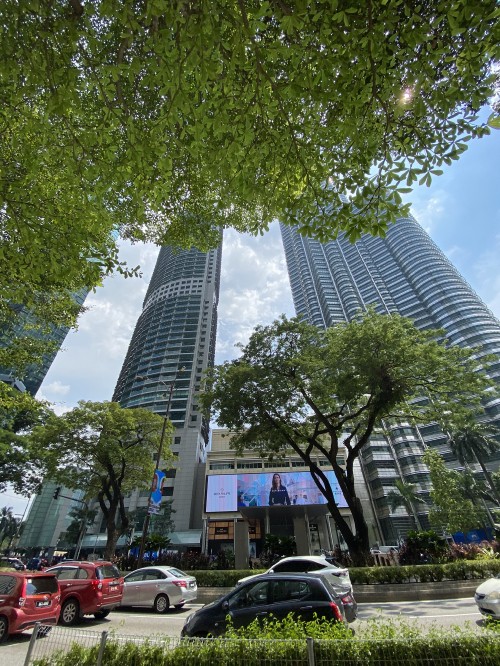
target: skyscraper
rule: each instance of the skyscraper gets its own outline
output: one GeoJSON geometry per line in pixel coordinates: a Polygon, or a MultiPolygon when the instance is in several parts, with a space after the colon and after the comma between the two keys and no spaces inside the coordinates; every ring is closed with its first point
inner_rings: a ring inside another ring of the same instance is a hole
{"type": "MultiPolygon", "coordinates": [[[[43,355],[40,364],[31,364],[20,378],[9,367],[0,367],[0,381],[4,381],[14,386],[20,390],[26,390],[33,396],[37,393],[69,330],[69,327],[51,325],[48,331],[42,331],[36,327],[36,319],[32,313],[23,306],[13,306],[13,320],[0,331],[0,346],[4,347],[9,345],[13,339],[20,337],[30,337],[37,340],[42,340],[48,343],[53,343],[54,348],[43,355]]],[[[88,294],[87,288],[73,294],[74,301],[81,308],[88,294]]]]}
{"type": "MultiPolygon", "coordinates": [[[[400,219],[389,228],[385,238],[365,235],[353,245],[343,236],[324,244],[302,237],[291,227],[280,225],[296,313],[317,326],[328,327],[343,321],[348,321],[371,305],[379,312],[396,312],[412,319],[419,329],[442,328],[453,345],[480,347],[479,356],[492,353],[500,358],[500,324],[455,268],[412,217],[400,219]]],[[[361,460],[381,538],[391,542],[416,526],[403,508],[391,511],[387,497],[397,477],[415,485],[424,499],[430,488],[428,470],[421,460],[426,445],[435,447],[452,466],[455,461],[444,434],[435,423],[416,428],[404,423],[391,428],[388,435],[378,433],[372,437],[370,445],[363,450],[361,460]]],[[[490,421],[500,422],[500,399],[492,398],[484,407],[490,421]]],[[[488,366],[488,374],[500,383],[500,359],[488,366]]],[[[491,459],[487,466],[498,469],[499,459],[491,459]]],[[[426,525],[426,514],[423,508],[420,519],[426,525]]]]}
{"type": "MultiPolygon", "coordinates": [[[[172,386],[172,397],[168,415],[175,428],[172,447],[176,461],[172,469],[167,471],[167,480],[164,494],[173,501],[175,532],[172,536],[172,545],[199,545],[203,499],[204,460],[209,433],[209,424],[198,408],[198,396],[203,372],[214,362],[221,263],[221,247],[204,253],[195,249],[181,250],[164,246],[160,252],[144,302],[113,396],[124,407],[140,407],[149,409],[161,415],[166,415],[169,393],[172,386]]],[[[144,513],[149,494],[148,490],[137,490],[128,500],[130,510],[141,509],[144,513]]]]}

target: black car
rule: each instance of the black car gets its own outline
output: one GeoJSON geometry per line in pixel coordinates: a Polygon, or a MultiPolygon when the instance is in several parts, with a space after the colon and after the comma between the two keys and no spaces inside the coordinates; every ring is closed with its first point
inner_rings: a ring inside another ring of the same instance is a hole
{"type": "Polygon", "coordinates": [[[325,577],[317,574],[288,573],[286,574],[264,574],[238,586],[222,598],[203,607],[188,617],[181,632],[182,637],[203,637],[224,635],[226,628],[226,617],[230,616],[233,626],[237,628],[246,626],[257,618],[261,619],[272,616],[277,619],[283,619],[290,613],[305,621],[313,620],[315,616],[337,622],[345,623],[343,604],[336,592],[325,577]]]}

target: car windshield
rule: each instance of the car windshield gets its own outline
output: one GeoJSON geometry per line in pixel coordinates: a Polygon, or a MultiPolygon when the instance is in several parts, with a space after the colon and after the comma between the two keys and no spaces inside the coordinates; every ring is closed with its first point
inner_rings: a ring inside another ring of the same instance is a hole
{"type": "Polygon", "coordinates": [[[27,581],[26,591],[27,595],[46,594],[54,593],[58,591],[58,584],[56,578],[53,576],[39,576],[32,578],[28,578],[27,581]]]}

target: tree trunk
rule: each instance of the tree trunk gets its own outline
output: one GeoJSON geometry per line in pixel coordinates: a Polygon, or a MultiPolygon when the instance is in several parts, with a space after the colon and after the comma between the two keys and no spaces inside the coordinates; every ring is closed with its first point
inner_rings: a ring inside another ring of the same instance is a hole
{"type": "Polygon", "coordinates": [[[337,526],[347,545],[351,559],[354,565],[359,566],[365,565],[370,560],[368,527],[365,521],[359,498],[355,497],[353,503],[349,504],[355,527],[355,532],[352,531],[348,523],[342,518],[339,519],[340,513],[338,507],[329,503],[328,506],[337,526]]]}
{"type": "Polygon", "coordinates": [[[493,481],[490,474],[480,456],[475,456],[481,468],[489,486],[493,495],[496,499],[498,505],[500,506],[500,497],[496,489],[493,481]]]}

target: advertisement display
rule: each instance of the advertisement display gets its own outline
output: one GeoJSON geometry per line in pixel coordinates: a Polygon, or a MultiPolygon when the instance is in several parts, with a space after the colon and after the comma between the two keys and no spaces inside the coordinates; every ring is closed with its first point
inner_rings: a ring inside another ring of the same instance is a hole
{"type": "Polygon", "coordinates": [[[160,511],[160,507],[162,499],[162,494],[163,486],[165,482],[165,474],[162,470],[156,469],[154,474],[151,492],[149,500],[148,511],[149,515],[157,515],[160,511]]]}
{"type": "MultiPolygon", "coordinates": [[[[326,504],[326,500],[314,482],[310,473],[304,471],[294,472],[233,474],[221,475],[211,475],[207,477],[206,513],[212,513],[237,511],[241,507],[257,507],[326,504]]],[[[346,503],[333,471],[324,471],[331,486],[338,507],[348,507],[346,503]]]]}

